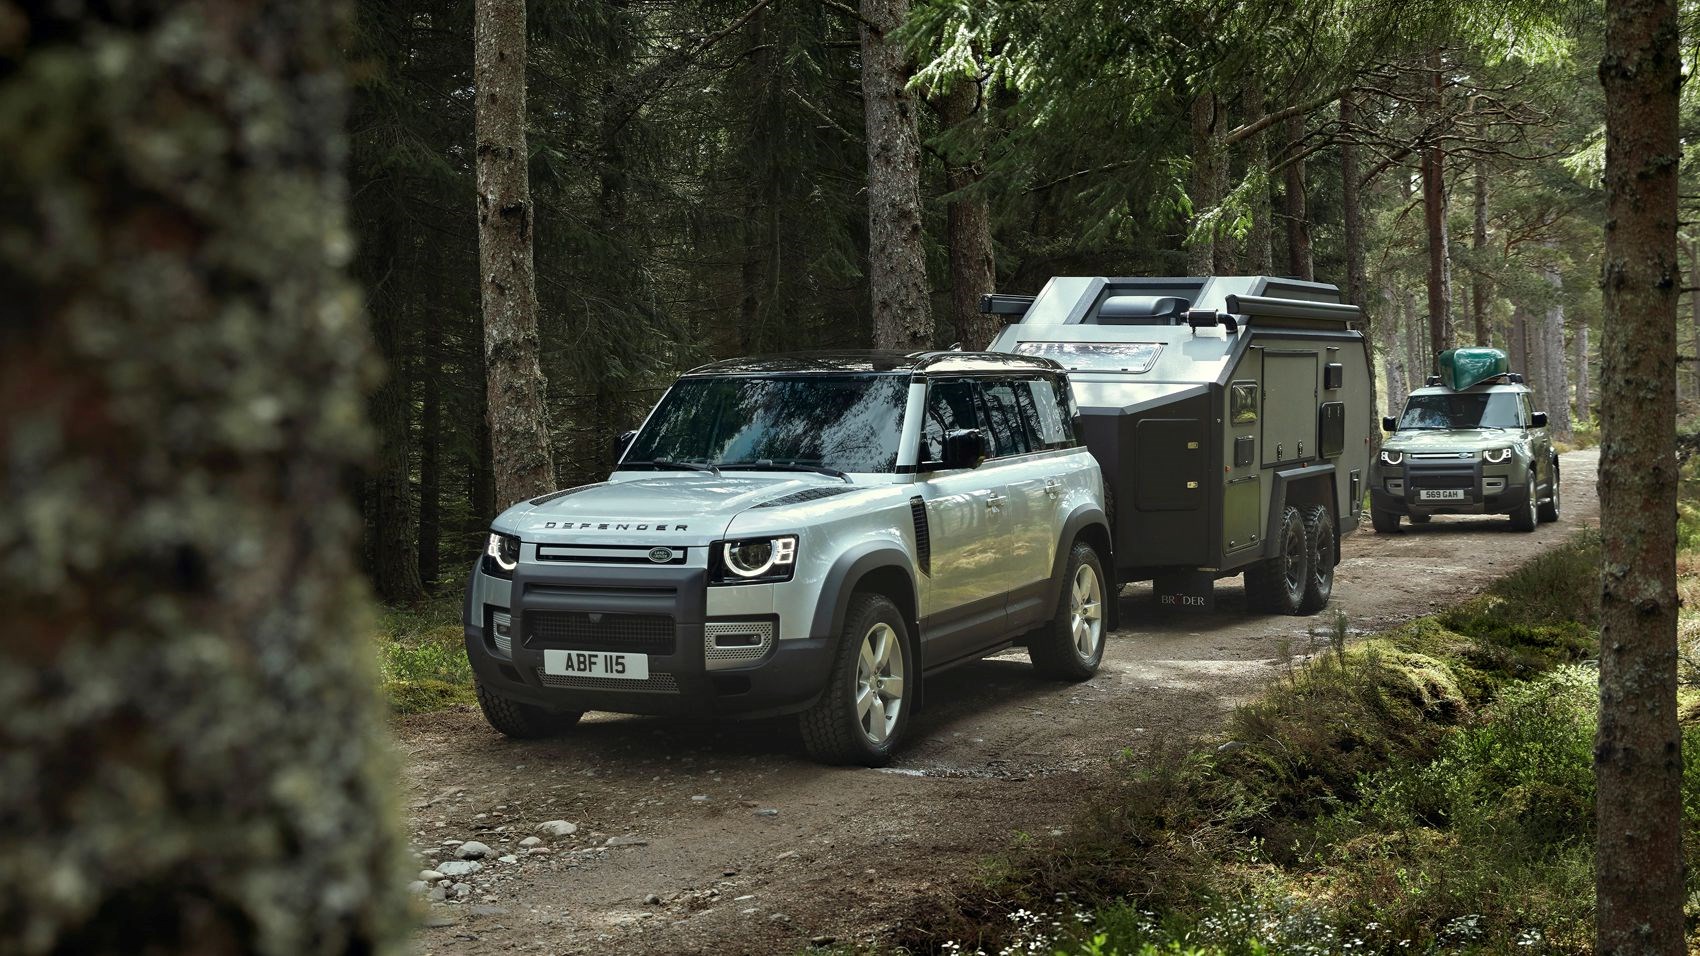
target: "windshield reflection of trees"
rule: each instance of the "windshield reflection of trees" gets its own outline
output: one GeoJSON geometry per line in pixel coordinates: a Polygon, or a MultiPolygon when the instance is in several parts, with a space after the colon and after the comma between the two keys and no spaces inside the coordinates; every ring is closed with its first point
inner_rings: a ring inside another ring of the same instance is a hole
{"type": "Polygon", "coordinates": [[[717,464],[762,461],[824,466],[847,472],[889,472],[894,470],[908,385],[907,375],[866,375],[856,376],[740,377],[685,379],[676,384],[634,442],[626,460],[635,463],[659,459],[717,464]]]}
{"type": "Polygon", "coordinates": [[[1436,395],[1414,396],[1410,398],[1399,424],[1399,429],[1520,428],[1516,396],[1511,393],[1495,393],[1486,395],[1436,395]]]}

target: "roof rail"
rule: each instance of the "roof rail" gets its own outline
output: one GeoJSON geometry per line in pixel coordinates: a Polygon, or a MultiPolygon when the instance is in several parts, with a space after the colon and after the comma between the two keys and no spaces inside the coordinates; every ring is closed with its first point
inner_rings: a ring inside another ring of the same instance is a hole
{"type": "Polygon", "coordinates": [[[1361,310],[1355,305],[1258,296],[1230,294],[1224,298],[1224,311],[1235,314],[1268,316],[1274,318],[1316,319],[1345,322],[1361,319],[1361,310]]]}
{"type": "Polygon", "coordinates": [[[980,296],[980,312],[984,314],[1004,316],[1006,322],[1018,321],[1028,310],[1035,300],[1035,296],[987,293],[980,296]]]}

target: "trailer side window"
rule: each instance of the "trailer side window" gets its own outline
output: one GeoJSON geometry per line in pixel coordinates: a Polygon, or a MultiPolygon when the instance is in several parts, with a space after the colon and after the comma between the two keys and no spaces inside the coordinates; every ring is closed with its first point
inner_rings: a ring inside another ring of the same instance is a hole
{"type": "Polygon", "coordinates": [[[1231,386],[1231,398],[1230,419],[1231,425],[1254,424],[1258,418],[1258,386],[1256,382],[1234,382],[1231,386]]]}

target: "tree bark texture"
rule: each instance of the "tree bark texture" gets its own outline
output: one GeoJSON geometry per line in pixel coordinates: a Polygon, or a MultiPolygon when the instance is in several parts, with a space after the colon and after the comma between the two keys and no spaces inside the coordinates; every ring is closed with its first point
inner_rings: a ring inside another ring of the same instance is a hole
{"type": "Polygon", "coordinates": [[[1575,350],[1574,362],[1575,368],[1575,413],[1578,422],[1586,422],[1593,417],[1591,386],[1591,379],[1589,367],[1589,329],[1587,321],[1579,322],[1573,339],[1575,350]]]}
{"type": "Polygon", "coordinates": [[[1689,292],[1690,310],[1690,320],[1692,328],[1694,350],[1692,354],[1697,360],[1691,364],[1694,380],[1694,397],[1700,401],[1700,243],[1690,241],[1687,245],[1690,256],[1690,279],[1688,284],[1697,291],[1689,292]]]}
{"type": "Polygon", "coordinates": [[[534,208],[530,196],[526,139],[526,9],[524,0],[477,0],[474,13],[474,77],[476,96],[476,186],[487,399],[496,507],[501,509],[521,499],[547,491],[556,485],[546,402],[547,386],[539,362],[538,306],[533,259],[534,208]]]}
{"type": "Polygon", "coordinates": [[[1222,274],[1221,231],[1213,225],[1205,230],[1197,228],[1197,219],[1217,208],[1222,203],[1226,169],[1226,159],[1221,143],[1222,113],[1219,100],[1213,93],[1203,92],[1194,95],[1190,105],[1190,126],[1191,164],[1189,194],[1193,210],[1193,220],[1187,253],[1189,275],[1201,276],[1222,274]]]}
{"type": "MultiPolygon", "coordinates": [[[[1446,211],[1447,197],[1445,182],[1445,152],[1438,143],[1424,147],[1421,156],[1421,174],[1428,259],[1428,300],[1431,357],[1452,346],[1453,336],[1451,325],[1452,299],[1450,250],[1446,211]]],[[[1433,96],[1429,109],[1436,113],[1443,108],[1441,101],[1443,78],[1437,65],[1432,72],[1433,96]]]]}
{"type": "Polygon", "coordinates": [[[423,596],[416,545],[416,515],[410,455],[412,441],[411,414],[413,405],[406,373],[402,331],[404,320],[393,299],[368,310],[372,330],[386,372],[369,405],[378,436],[378,452],[370,489],[371,539],[368,550],[370,579],[379,596],[388,603],[414,602],[423,596]]]}
{"type": "Polygon", "coordinates": [[[1388,320],[1378,324],[1384,328],[1382,350],[1384,362],[1388,401],[1386,413],[1396,415],[1401,412],[1409,392],[1406,361],[1401,344],[1401,330],[1405,317],[1399,305],[1401,300],[1395,289],[1389,285],[1384,287],[1382,298],[1389,308],[1388,320]]]}
{"type": "Polygon", "coordinates": [[[1420,321],[1414,293],[1406,290],[1403,294],[1408,378],[1412,388],[1422,387],[1433,368],[1431,357],[1426,354],[1426,335],[1428,323],[1420,321]]]}
{"type": "MultiPolygon", "coordinates": [[[[1245,272],[1254,275],[1268,275],[1273,272],[1272,231],[1273,212],[1267,180],[1255,191],[1248,204],[1250,222],[1245,239],[1245,272]]],[[[1242,105],[1243,121],[1249,125],[1261,121],[1266,115],[1265,92],[1260,71],[1253,69],[1242,90],[1242,105]]],[[[1269,165],[1268,134],[1261,131],[1242,140],[1245,167],[1249,175],[1265,176],[1269,165]]]]}
{"type": "Polygon", "coordinates": [[[1514,306],[1507,335],[1509,356],[1512,369],[1525,375],[1532,384],[1538,379],[1538,371],[1534,368],[1528,346],[1528,313],[1521,304],[1514,306]]]}
{"type": "Polygon", "coordinates": [[[980,84],[960,78],[938,101],[941,125],[958,133],[962,140],[945,161],[946,187],[953,197],[948,203],[948,253],[951,277],[953,339],[969,350],[985,349],[1002,325],[996,317],[981,313],[979,305],[980,294],[995,291],[996,278],[990,216],[986,195],[973,189],[983,178],[982,165],[984,157],[980,84]]]}
{"type": "MultiPolygon", "coordinates": [[[[1307,280],[1314,279],[1314,269],[1311,232],[1306,191],[1306,164],[1302,159],[1288,162],[1284,171],[1284,195],[1288,256],[1288,275],[1307,280]]],[[[1291,155],[1297,155],[1305,148],[1306,122],[1303,114],[1296,114],[1284,121],[1291,155]]]]}
{"type": "Polygon", "coordinates": [[[1569,382],[1564,344],[1564,328],[1563,281],[1561,273],[1555,268],[1549,267],[1543,271],[1545,279],[1553,291],[1554,299],[1547,309],[1545,319],[1540,325],[1540,346],[1543,354],[1542,365],[1545,378],[1542,384],[1543,392],[1539,397],[1544,402],[1549,415],[1550,429],[1554,437],[1567,442],[1574,438],[1570,408],[1569,382]]]}
{"type": "Polygon", "coordinates": [[[0,499],[0,784],[0,815],[19,844],[0,856],[0,913],[8,954],[346,954],[396,952],[409,923],[400,893],[406,871],[390,816],[393,770],[371,668],[347,477],[371,452],[363,393],[376,367],[355,291],[342,277],[354,247],[345,220],[344,4],[330,0],[131,0],[125,4],[9,5],[0,62],[0,302],[0,499]]]}
{"type": "Polygon", "coordinates": [[[910,8],[909,0],[861,0],[861,42],[868,170],[869,276],[872,304],[873,339],[875,347],[911,350],[932,347],[934,327],[930,309],[920,194],[920,149],[915,101],[907,86],[912,71],[906,51],[892,34],[904,21],[910,8]]]}
{"type": "MultiPolygon", "coordinates": [[[[1376,331],[1368,300],[1360,187],[1358,148],[1350,139],[1350,131],[1355,121],[1355,101],[1349,94],[1340,99],[1340,121],[1347,134],[1340,146],[1342,186],[1343,228],[1346,263],[1346,300],[1363,308],[1362,329],[1366,341],[1374,345],[1376,331]]],[[[1373,360],[1368,363],[1372,422],[1379,422],[1380,416],[1376,364],[1373,360]]],[[[1371,455],[1379,455],[1381,434],[1379,427],[1371,430],[1371,455]]]]}
{"type": "Polygon", "coordinates": [[[1676,0],[1608,0],[1606,11],[1606,43],[1600,68],[1606,111],[1606,226],[1602,280],[1604,321],[1601,382],[1601,459],[1598,478],[1603,549],[1599,720],[1595,744],[1596,810],[1596,953],[1608,954],[1679,954],[1685,952],[1681,812],[1682,759],[1677,714],[1677,596],[1675,586],[1675,521],[1678,479],[1675,452],[1675,328],[1680,269],[1677,259],[1680,59],[1676,0]]]}
{"type": "Polygon", "coordinates": [[[1482,260],[1486,255],[1488,236],[1488,185],[1485,164],[1478,158],[1474,165],[1474,214],[1472,242],[1472,250],[1475,266],[1471,276],[1471,310],[1474,327],[1474,340],[1476,345],[1485,347],[1491,344],[1487,305],[1489,287],[1482,260]]]}
{"type": "Polygon", "coordinates": [[[423,368],[419,378],[421,388],[419,490],[420,495],[417,558],[419,579],[427,586],[435,584],[440,574],[441,505],[441,452],[443,425],[441,393],[442,362],[439,347],[441,325],[437,312],[431,309],[421,332],[423,339],[420,350],[423,368]]]}

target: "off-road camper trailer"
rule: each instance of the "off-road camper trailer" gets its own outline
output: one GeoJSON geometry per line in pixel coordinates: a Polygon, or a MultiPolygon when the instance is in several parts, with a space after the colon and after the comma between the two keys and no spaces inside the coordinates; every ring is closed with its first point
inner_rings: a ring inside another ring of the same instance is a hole
{"type": "Polygon", "coordinates": [[[1357,307],[1340,303],[1337,286],[1268,276],[1176,278],[1056,277],[1034,297],[987,295],[981,306],[1010,323],[995,337],[992,350],[1049,357],[1069,368],[1086,441],[1101,465],[1113,502],[1114,548],[1119,581],[1154,580],[1163,603],[1209,605],[1213,580],[1244,572],[1251,606],[1281,613],[1313,613],[1327,604],[1341,534],[1357,529],[1368,472],[1372,413],[1367,349],[1357,307]]]}

